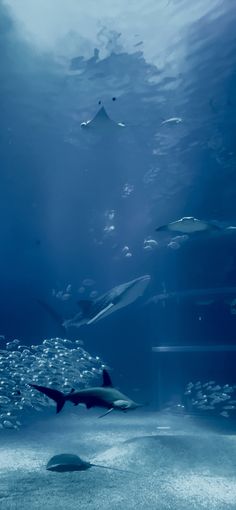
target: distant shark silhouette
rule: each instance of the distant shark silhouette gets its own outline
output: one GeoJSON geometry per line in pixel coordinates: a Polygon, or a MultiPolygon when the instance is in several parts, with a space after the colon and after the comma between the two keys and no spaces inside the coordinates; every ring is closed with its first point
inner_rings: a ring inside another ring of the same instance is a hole
{"type": "Polygon", "coordinates": [[[107,371],[104,368],[103,373],[103,383],[101,387],[94,387],[77,391],[71,390],[71,393],[66,395],[59,391],[58,390],[34,384],[30,384],[31,387],[44,394],[48,397],[56,402],[57,406],[56,412],[59,413],[62,409],[67,400],[75,405],[82,404],[86,405],[87,409],[94,407],[101,407],[107,409],[108,411],[99,417],[102,417],[114,410],[126,411],[135,409],[142,406],[142,405],[135,402],[118,390],[113,387],[111,379],[107,371]]]}
{"type": "Polygon", "coordinates": [[[120,309],[130,304],[143,294],[150,281],[150,275],[146,275],[115,287],[106,293],[94,300],[80,300],[78,304],[82,310],[71,319],[63,321],[63,325],[65,328],[72,327],[78,327],[84,324],[89,325],[102,319],[120,309]]]}
{"type": "Polygon", "coordinates": [[[163,293],[161,293],[154,296],[149,299],[146,304],[152,303],[156,304],[160,303],[164,303],[170,300],[175,300],[180,301],[188,299],[192,299],[198,304],[206,305],[211,304],[218,299],[223,299],[230,295],[235,296],[236,294],[236,285],[231,287],[224,287],[202,288],[191,289],[180,291],[182,290],[167,292],[165,288],[163,293]],[[204,296],[206,296],[208,300],[203,300],[204,296]],[[196,302],[195,298],[199,298],[196,302]]]}
{"type": "Polygon", "coordinates": [[[193,217],[183,217],[183,218],[165,225],[155,228],[157,232],[167,231],[181,234],[191,234],[200,232],[213,231],[218,231],[222,229],[218,226],[206,221],[197,219],[193,217]]]}
{"type": "Polygon", "coordinates": [[[114,128],[123,128],[126,126],[123,123],[114,121],[110,118],[105,109],[103,105],[97,113],[93,119],[81,123],[81,128],[86,129],[92,129],[98,131],[102,131],[107,128],[109,129],[114,128]]]}
{"type": "Polygon", "coordinates": [[[37,303],[47,312],[60,329],[63,338],[66,334],[67,328],[72,327],[79,327],[83,325],[89,325],[102,319],[108,315],[130,304],[143,294],[151,279],[149,275],[145,275],[143,276],[128,282],[117,286],[101,296],[93,300],[80,300],[78,303],[80,310],[73,318],[66,320],[50,305],[41,299],[36,299],[37,303]]]}

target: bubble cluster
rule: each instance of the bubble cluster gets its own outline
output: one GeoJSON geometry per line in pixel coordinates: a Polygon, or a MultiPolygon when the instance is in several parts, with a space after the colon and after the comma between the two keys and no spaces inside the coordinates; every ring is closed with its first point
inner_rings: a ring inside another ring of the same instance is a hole
{"type": "Polygon", "coordinates": [[[161,170],[157,167],[150,167],[152,168],[148,169],[144,175],[143,180],[144,184],[148,185],[149,184],[153,183],[156,179],[160,171],[161,170]]]}
{"type": "Polygon", "coordinates": [[[21,426],[20,417],[26,409],[40,411],[43,407],[53,405],[53,402],[46,397],[29,386],[30,383],[51,387],[67,393],[73,388],[78,390],[91,385],[96,376],[100,374],[105,366],[98,356],[94,357],[90,355],[87,351],[83,349],[81,340],[72,341],[67,339],[55,338],[43,340],[42,344],[28,346],[20,344],[20,340],[14,340],[6,344],[6,348],[0,350],[0,429],[17,429],[21,426]]]}
{"type": "Polygon", "coordinates": [[[114,225],[115,217],[115,211],[113,210],[109,210],[105,212],[105,225],[103,230],[106,235],[110,235],[110,234],[114,233],[115,229],[115,223],[114,225]]]}
{"type": "Polygon", "coordinates": [[[125,183],[122,190],[122,198],[127,198],[133,193],[134,189],[134,185],[133,185],[129,183],[125,183]]]}

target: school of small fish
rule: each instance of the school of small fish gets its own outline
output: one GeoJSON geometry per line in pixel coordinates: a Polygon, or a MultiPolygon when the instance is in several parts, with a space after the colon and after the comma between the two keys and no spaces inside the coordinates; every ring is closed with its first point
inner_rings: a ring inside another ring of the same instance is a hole
{"type": "Polygon", "coordinates": [[[231,418],[236,417],[236,385],[231,385],[227,384],[223,385],[216,384],[215,380],[204,383],[199,381],[194,384],[190,382],[186,385],[184,396],[184,406],[186,410],[190,412],[203,413],[210,416],[221,416],[224,418],[231,418]]]}
{"type": "Polygon", "coordinates": [[[33,410],[40,411],[43,407],[53,405],[51,401],[41,394],[30,387],[28,383],[34,383],[55,388],[69,393],[72,388],[78,390],[91,385],[91,381],[101,374],[102,370],[105,366],[102,361],[98,356],[94,357],[82,348],[82,341],[78,340],[72,341],[67,339],[55,338],[43,340],[42,344],[29,346],[23,345],[16,339],[6,344],[5,348],[0,350],[0,429],[19,429],[21,425],[20,416],[28,410],[33,410]]]}

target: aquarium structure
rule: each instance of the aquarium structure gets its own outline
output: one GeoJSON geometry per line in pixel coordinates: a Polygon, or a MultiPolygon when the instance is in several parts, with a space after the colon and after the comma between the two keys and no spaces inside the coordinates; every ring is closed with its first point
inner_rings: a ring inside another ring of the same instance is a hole
{"type": "Polygon", "coordinates": [[[236,416],[236,387],[232,369],[236,361],[236,345],[205,345],[165,345],[152,347],[153,359],[154,399],[156,408],[160,411],[166,410],[183,414],[188,414],[194,418],[212,418],[220,420],[224,424],[227,430],[229,417],[235,424],[236,416]]]}
{"type": "Polygon", "coordinates": [[[236,510],[236,143],[236,0],[109,0],[0,0],[0,233],[0,510],[236,510]]]}

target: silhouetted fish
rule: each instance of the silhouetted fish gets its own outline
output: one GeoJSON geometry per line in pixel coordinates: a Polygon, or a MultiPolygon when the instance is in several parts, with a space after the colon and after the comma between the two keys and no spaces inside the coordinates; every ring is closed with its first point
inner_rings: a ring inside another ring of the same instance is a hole
{"type": "Polygon", "coordinates": [[[197,219],[193,217],[183,217],[183,218],[165,225],[156,228],[156,231],[159,232],[164,231],[177,233],[182,234],[191,234],[199,232],[214,231],[218,231],[222,229],[218,226],[206,221],[197,219]]]}

